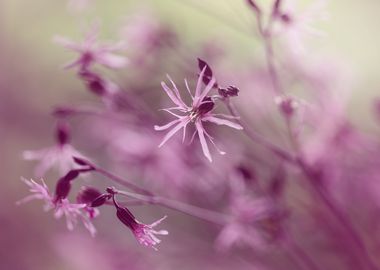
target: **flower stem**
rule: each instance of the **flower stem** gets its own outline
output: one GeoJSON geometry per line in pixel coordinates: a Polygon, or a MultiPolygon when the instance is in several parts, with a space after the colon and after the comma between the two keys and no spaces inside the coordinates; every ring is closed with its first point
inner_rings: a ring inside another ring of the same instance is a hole
{"type": "Polygon", "coordinates": [[[229,101],[231,100],[226,100],[225,103],[230,113],[235,117],[236,117],[236,122],[240,124],[243,128],[244,133],[253,141],[263,146],[268,149],[276,155],[285,160],[291,163],[295,163],[296,159],[290,153],[278,146],[272,143],[266,139],[261,135],[252,130],[250,127],[241,120],[239,115],[233,104],[229,101]]]}
{"type": "Polygon", "coordinates": [[[228,215],[223,214],[213,211],[181,202],[159,196],[156,195],[146,189],[142,188],[130,181],[122,178],[108,171],[93,164],[88,161],[85,162],[94,169],[94,171],[108,178],[114,182],[132,190],[137,193],[126,191],[117,191],[118,194],[126,196],[138,200],[136,201],[144,202],[149,204],[158,205],[184,213],[191,216],[196,217],[209,222],[220,225],[225,225],[229,219],[228,215]]]}
{"type": "Polygon", "coordinates": [[[220,225],[224,225],[228,222],[228,217],[227,215],[216,212],[195,206],[191,205],[181,202],[158,196],[152,195],[143,195],[130,192],[126,191],[119,191],[118,189],[117,193],[122,195],[142,201],[150,204],[163,206],[167,208],[172,209],[184,213],[188,215],[193,216],[206,221],[220,225]]]}
{"type": "Polygon", "coordinates": [[[321,269],[310,257],[304,250],[304,249],[297,244],[290,236],[286,234],[285,237],[283,244],[283,247],[285,250],[294,261],[299,265],[300,265],[300,268],[307,270],[321,270],[321,269]]]}

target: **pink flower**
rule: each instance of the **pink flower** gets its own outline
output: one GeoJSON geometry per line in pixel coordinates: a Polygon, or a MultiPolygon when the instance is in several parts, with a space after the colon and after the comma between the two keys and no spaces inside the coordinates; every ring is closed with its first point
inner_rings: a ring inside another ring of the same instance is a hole
{"type": "Polygon", "coordinates": [[[233,246],[241,246],[250,247],[256,249],[263,249],[267,248],[271,241],[275,240],[279,235],[281,231],[280,215],[277,212],[272,202],[266,198],[261,198],[253,199],[247,196],[242,196],[232,201],[231,210],[232,217],[230,221],[223,229],[216,240],[217,248],[221,250],[227,250],[233,246]]]}
{"type": "Polygon", "coordinates": [[[212,111],[215,105],[213,99],[208,94],[215,84],[215,78],[212,78],[204,89],[202,91],[202,83],[206,68],[205,66],[199,76],[194,96],[192,95],[186,80],[185,81],[186,87],[192,99],[192,103],[191,106],[186,105],[182,99],[176,86],[169,76],[168,77],[172,84],[173,89],[170,89],[163,81],[161,84],[166,93],[176,106],[171,108],[163,109],[179,119],[174,120],[163,126],[154,126],[155,130],[165,130],[173,126],[174,126],[165,136],[159,147],[166,143],[170,138],[180,130],[183,129],[183,141],[185,138],[186,128],[189,123],[194,123],[196,130],[193,135],[193,139],[196,132],[197,133],[201,144],[203,153],[210,162],[212,161],[211,155],[206,141],[206,137],[216,148],[220,154],[226,154],[217,148],[211,136],[206,131],[203,126],[203,122],[211,122],[220,125],[226,125],[239,130],[243,128],[238,124],[225,119],[217,117],[218,116],[226,118],[233,118],[232,116],[220,114],[213,114],[212,111]],[[183,113],[183,115],[179,115],[173,112],[173,110],[183,113]]]}
{"type": "Polygon", "coordinates": [[[310,36],[323,36],[323,32],[316,29],[312,26],[318,21],[326,20],[327,16],[326,7],[326,0],[316,0],[308,7],[304,10],[299,12],[295,9],[296,6],[295,1],[289,0],[286,1],[282,1],[284,7],[281,7],[281,13],[277,14],[280,24],[276,25],[275,32],[284,37],[284,40],[290,51],[297,55],[306,53],[305,43],[310,36]]]}
{"type": "Polygon", "coordinates": [[[55,207],[55,211],[54,215],[56,219],[58,219],[65,215],[66,221],[66,225],[69,230],[72,231],[77,223],[79,219],[90,233],[93,237],[96,234],[96,230],[90,219],[91,218],[87,215],[87,211],[84,209],[88,206],[85,204],[74,204],[70,203],[68,199],[63,199],[56,203],[55,207]]]}
{"type": "Polygon", "coordinates": [[[113,195],[113,201],[117,211],[116,214],[119,220],[131,230],[139,243],[148,247],[151,247],[156,250],[155,245],[159,244],[162,241],[155,236],[158,235],[168,235],[168,231],[164,230],[157,231],[153,229],[156,226],[162,222],[166,217],[166,216],[149,225],[144,224],[139,222],[129,210],[128,208],[120,206],[115,199],[113,195]]]}
{"type": "Polygon", "coordinates": [[[53,167],[57,167],[60,174],[64,174],[71,169],[75,168],[77,166],[73,160],[73,156],[80,157],[84,156],[73,147],[69,144],[58,144],[51,147],[39,150],[31,151],[23,151],[23,158],[26,160],[39,160],[40,162],[37,166],[35,170],[35,175],[38,177],[42,177],[47,171],[53,167]]]}
{"type": "Polygon", "coordinates": [[[81,210],[85,210],[86,204],[74,204],[70,203],[68,199],[55,200],[54,196],[50,193],[48,188],[44,181],[41,178],[41,184],[39,184],[33,180],[29,180],[22,178],[21,180],[31,188],[29,190],[32,194],[17,202],[17,204],[25,203],[35,199],[41,200],[45,202],[44,210],[47,211],[54,209],[54,215],[56,219],[58,219],[65,215],[67,228],[70,230],[73,230],[79,219],[90,233],[93,237],[96,233],[96,230],[90,219],[85,212],[81,210]]]}
{"type": "Polygon", "coordinates": [[[139,243],[148,247],[152,247],[153,249],[157,250],[154,246],[160,243],[162,241],[155,236],[156,235],[168,235],[168,231],[164,230],[157,231],[153,229],[156,226],[164,220],[168,216],[164,216],[164,217],[149,225],[144,224],[137,222],[134,226],[133,230],[132,230],[135,236],[139,243]]]}
{"type": "Polygon", "coordinates": [[[78,53],[79,57],[71,62],[64,67],[69,68],[79,66],[81,70],[85,70],[93,64],[97,63],[109,68],[113,68],[115,69],[124,67],[127,63],[127,59],[125,57],[114,54],[115,51],[123,50],[124,45],[121,43],[110,45],[106,45],[97,43],[97,40],[99,32],[99,28],[98,24],[94,24],[91,30],[86,34],[83,42],[77,43],[66,38],[59,36],[55,37],[54,40],[57,43],[70,50],[72,50],[78,53]]]}
{"type": "Polygon", "coordinates": [[[44,180],[41,179],[41,184],[39,184],[33,180],[28,180],[22,177],[21,179],[24,183],[28,185],[30,189],[29,190],[32,194],[18,201],[16,204],[22,204],[36,199],[43,200],[45,203],[44,210],[47,211],[53,208],[54,208],[54,196],[51,195],[47,186],[44,181],[44,180]]]}

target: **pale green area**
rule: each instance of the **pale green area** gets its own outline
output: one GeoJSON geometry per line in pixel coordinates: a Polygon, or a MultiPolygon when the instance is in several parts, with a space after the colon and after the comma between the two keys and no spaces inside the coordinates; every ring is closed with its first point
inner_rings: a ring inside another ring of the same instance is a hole
{"type": "MultiPolygon", "coordinates": [[[[52,36],[59,34],[79,39],[81,35],[80,26],[100,18],[103,24],[103,33],[105,38],[112,38],[117,36],[117,29],[122,23],[124,18],[143,8],[148,8],[159,14],[162,19],[169,21],[178,29],[187,40],[189,44],[195,43],[209,36],[223,38],[235,47],[233,61],[244,61],[259,53],[260,46],[255,39],[245,33],[250,32],[254,33],[254,22],[252,17],[245,7],[244,1],[234,0],[193,0],[160,0],[142,1],[92,0],[96,4],[81,16],[66,11],[67,0],[2,0],[0,9],[2,26],[5,30],[7,39],[10,44],[24,49],[35,65],[40,65],[39,70],[55,68],[60,64],[65,62],[70,56],[51,42],[52,36]]],[[[374,0],[355,1],[351,0],[330,0],[328,6],[330,20],[319,25],[328,35],[317,42],[317,51],[330,55],[346,64],[352,70],[354,90],[352,112],[353,118],[358,121],[369,116],[369,100],[380,93],[379,88],[379,78],[378,74],[380,69],[379,58],[380,39],[378,34],[380,1],[374,0]]],[[[51,75],[58,81],[63,80],[78,87],[78,82],[71,81],[71,77],[58,72],[51,75]]],[[[302,0],[305,6],[312,1],[302,0]]],[[[260,3],[270,3],[263,0],[260,3]]]]}

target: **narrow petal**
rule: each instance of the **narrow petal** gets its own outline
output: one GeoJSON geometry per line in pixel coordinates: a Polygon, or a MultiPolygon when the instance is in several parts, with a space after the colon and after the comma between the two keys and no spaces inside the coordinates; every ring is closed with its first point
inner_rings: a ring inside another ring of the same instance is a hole
{"type": "Polygon", "coordinates": [[[82,64],[82,59],[80,58],[73,60],[67,63],[63,66],[63,69],[68,69],[72,68],[76,66],[78,66],[82,64]]]}
{"type": "Polygon", "coordinates": [[[178,99],[178,100],[182,101],[182,99],[179,92],[177,87],[176,85],[169,75],[167,73],[167,77],[171,83],[173,87],[173,91],[178,99]]]}
{"type": "Polygon", "coordinates": [[[169,109],[163,109],[161,110],[165,111],[178,118],[182,118],[185,117],[174,113],[169,109]]]}
{"type": "Polygon", "coordinates": [[[189,123],[190,119],[187,117],[186,117],[182,119],[178,125],[177,125],[170,131],[166,134],[163,140],[160,144],[159,147],[160,147],[164,144],[176,133],[182,128],[185,128],[188,123],[189,123]]]}
{"type": "Polygon", "coordinates": [[[240,130],[244,129],[243,128],[242,126],[238,124],[228,120],[219,118],[212,116],[206,116],[202,118],[202,121],[208,121],[214,123],[218,125],[224,125],[240,130]]]}
{"type": "Polygon", "coordinates": [[[213,77],[202,92],[198,98],[196,102],[195,103],[195,99],[193,105],[194,106],[199,106],[200,104],[210,91],[213,87],[216,81],[214,77],[213,77]]]}
{"type": "Polygon", "coordinates": [[[202,150],[207,159],[211,162],[212,162],[211,154],[210,154],[209,150],[204,134],[204,129],[202,124],[200,120],[197,120],[195,123],[195,124],[198,134],[202,148],[202,150]]]}
{"type": "Polygon", "coordinates": [[[181,122],[181,119],[177,119],[173,121],[172,121],[165,125],[161,126],[155,125],[154,128],[157,132],[158,131],[165,130],[177,123],[181,122]]]}
{"type": "Polygon", "coordinates": [[[201,89],[203,82],[203,77],[206,70],[206,66],[207,67],[206,65],[202,70],[199,76],[197,83],[195,92],[194,101],[195,103],[195,100],[198,100],[200,95],[201,95],[201,89]]]}
{"type": "Polygon", "coordinates": [[[184,109],[188,108],[187,107],[183,101],[179,99],[176,95],[174,95],[171,89],[163,82],[161,82],[161,86],[162,86],[164,90],[172,101],[178,106],[184,109]]]}
{"type": "Polygon", "coordinates": [[[167,218],[166,214],[165,216],[149,225],[149,227],[154,227],[161,223],[161,222],[167,218]]]}
{"type": "Polygon", "coordinates": [[[97,55],[96,56],[96,61],[101,64],[107,67],[116,69],[117,68],[121,68],[127,65],[127,60],[125,57],[117,55],[110,53],[101,53],[97,55]]]}
{"type": "Polygon", "coordinates": [[[183,80],[185,81],[185,85],[188,92],[192,99],[193,100],[194,100],[194,96],[193,96],[189,87],[187,79],[183,80]]]}
{"type": "Polygon", "coordinates": [[[79,52],[82,51],[82,46],[67,38],[60,36],[56,36],[53,38],[53,42],[62,46],[67,49],[68,49],[79,52]]]}

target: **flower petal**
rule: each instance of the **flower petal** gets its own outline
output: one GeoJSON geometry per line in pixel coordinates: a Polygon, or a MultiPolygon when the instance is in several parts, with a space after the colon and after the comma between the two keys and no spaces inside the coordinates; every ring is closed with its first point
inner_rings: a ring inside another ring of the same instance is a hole
{"type": "Polygon", "coordinates": [[[166,134],[163,140],[160,144],[159,147],[160,147],[164,144],[177,132],[182,128],[186,128],[186,126],[189,122],[190,121],[189,117],[184,117],[179,123],[178,125],[177,125],[170,131],[166,134]]]}
{"type": "Polygon", "coordinates": [[[101,53],[96,55],[95,54],[96,60],[97,62],[107,67],[116,69],[117,68],[121,68],[127,65],[127,60],[125,57],[117,55],[110,53],[101,53]]]}
{"type": "Polygon", "coordinates": [[[158,131],[165,130],[177,123],[181,122],[181,119],[177,119],[175,120],[170,122],[165,125],[161,126],[155,125],[154,128],[157,132],[158,131]]]}
{"type": "Polygon", "coordinates": [[[224,125],[240,130],[244,129],[243,128],[242,126],[238,124],[228,120],[215,117],[210,115],[211,116],[206,116],[202,118],[202,121],[206,121],[214,123],[218,125],[224,125]]]}
{"type": "Polygon", "coordinates": [[[200,119],[195,122],[195,124],[198,134],[202,148],[203,153],[210,162],[212,162],[211,154],[210,154],[209,150],[204,134],[204,129],[200,119]]]}
{"type": "Polygon", "coordinates": [[[161,82],[161,85],[166,93],[173,102],[174,103],[181,108],[186,109],[187,107],[185,103],[174,94],[173,95],[173,91],[164,83],[166,82],[161,82]]]}

